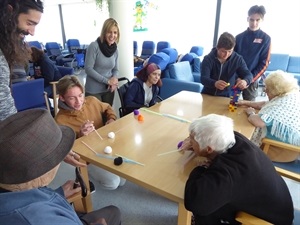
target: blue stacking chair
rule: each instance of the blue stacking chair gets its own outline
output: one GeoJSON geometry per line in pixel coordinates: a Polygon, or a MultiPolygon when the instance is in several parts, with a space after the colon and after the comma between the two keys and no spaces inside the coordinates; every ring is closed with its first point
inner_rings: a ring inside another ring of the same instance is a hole
{"type": "Polygon", "coordinates": [[[57,65],[62,66],[70,66],[70,65],[74,58],[74,54],[71,53],[63,54],[62,53],[60,46],[57,42],[47,42],[45,46],[47,53],[51,60],[55,61],[57,65]]]}
{"type": "Polygon", "coordinates": [[[198,56],[202,56],[203,54],[204,48],[201,46],[192,46],[190,50],[190,53],[194,53],[198,56]]]}
{"type": "Polygon", "coordinates": [[[81,49],[81,47],[80,43],[78,39],[68,39],[67,42],[68,51],[71,53],[77,53],[77,50],[80,49],[81,49]]]}
{"type": "Polygon", "coordinates": [[[28,109],[37,108],[43,108],[49,111],[50,114],[50,105],[49,107],[47,92],[44,91],[44,80],[45,79],[41,78],[39,79],[31,80],[23,82],[20,82],[12,84],[12,95],[14,99],[17,110],[18,111],[23,111],[28,109]]]}
{"type": "Polygon", "coordinates": [[[171,46],[169,42],[167,41],[160,41],[157,43],[156,52],[157,53],[162,51],[162,49],[166,48],[170,48],[171,46]]]}
{"type": "Polygon", "coordinates": [[[138,46],[137,41],[133,41],[133,55],[136,56],[137,56],[138,52],[138,46]]]}
{"type": "MultiPolygon", "coordinates": [[[[162,52],[168,55],[170,59],[169,60],[168,64],[166,68],[167,71],[170,66],[171,65],[175,63],[176,63],[176,62],[178,58],[178,51],[174,48],[165,48],[161,50],[163,51],[162,52]]],[[[165,75],[163,74],[162,74],[163,76],[165,75]]]]}
{"type": "Polygon", "coordinates": [[[80,43],[78,39],[68,39],[67,41],[67,45],[69,53],[75,54],[73,60],[71,64],[71,67],[76,68],[74,67],[80,68],[84,68],[85,54],[85,49],[82,49],[80,43]]]}
{"type": "Polygon", "coordinates": [[[43,49],[41,43],[38,41],[29,41],[28,44],[30,47],[35,47],[42,50],[43,49]]]}
{"type": "Polygon", "coordinates": [[[143,59],[147,59],[148,58],[153,54],[154,54],[155,49],[155,45],[154,41],[144,41],[142,45],[142,49],[140,57],[143,59]]]}

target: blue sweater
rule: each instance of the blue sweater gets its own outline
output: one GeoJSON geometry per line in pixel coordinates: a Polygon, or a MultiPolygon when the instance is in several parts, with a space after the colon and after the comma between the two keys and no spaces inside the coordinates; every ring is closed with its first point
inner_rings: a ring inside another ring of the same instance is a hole
{"type": "MultiPolygon", "coordinates": [[[[82,224],[74,210],[64,197],[51,189],[44,187],[42,188],[34,189],[22,191],[14,192],[10,192],[0,191],[0,217],[1,225],[15,225],[19,224],[26,225],[54,225],[52,224],[58,225],[62,224],[67,225],[82,225],[82,224]]],[[[60,193],[63,191],[60,189],[60,193]]]]}
{"type": "Polygon", "coordinates": [[[247,30],[241,33],[236,36],[236,42],[235,51],[241,55],[242,55],[249,69],[253,75],[253,81],[257,80],[265,71],[269,64],[271,49],[271,40],[270,36],[261,30],[260,29],[256,31],[252,31],[248,28],[247,30]]]}
{"type": "Polygon", "coordinates": [[[248,85],[252,82],[253,77],[241,55],[234,52],[232,54],[227,60],[224,64],[221,64],[217,57],[217,49],[213,48],[209,54],[205,56],[201,65],[201,82],[204,86],[202,93],[217,96],[222,96],[229,97],[231,88],[236,84],[237,77],[246,81],[248,85]],[[215,84],[219,79],[231,84],[223,90],[216,89],[215,84]]]}
{"type": "MultiPolygon", "coordinates": [[[[134,78],[131,82],[125,95],[124,101],[125,107],[127,109],[126,113],[128,113],[134,110],[134,109],[138,109],[142,107],[145,107],[144,103],[145,99],[145,92],[143,86],[143,84],[144,82],[138,78],[134,78]]],[[[150,102],[149,106],[151,106],[155,104],[159,91],[159,89],[157,85],[152,85],[152,92],[153,96],[150,102]]]]}

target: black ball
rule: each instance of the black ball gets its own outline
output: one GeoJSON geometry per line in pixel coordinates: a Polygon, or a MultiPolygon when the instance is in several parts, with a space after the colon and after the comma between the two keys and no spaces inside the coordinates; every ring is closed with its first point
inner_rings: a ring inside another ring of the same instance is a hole
{"type": "Polygon", "coordinates": [[[114,159],[114,165],[117,165],[118,166],[122,164],[123,162],[123,161],[122,157],[118,157],[114,159]]]}

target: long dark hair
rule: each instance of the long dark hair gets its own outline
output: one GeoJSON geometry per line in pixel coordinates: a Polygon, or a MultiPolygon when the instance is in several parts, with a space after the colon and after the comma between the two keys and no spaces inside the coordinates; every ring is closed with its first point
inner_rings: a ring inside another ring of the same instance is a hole
{"type": "Polygon", "coordinates": [[[18,17],[20,13],[28,13],[29,10],[32,9],[43,12],[43,3],[39,0],[0,0],[0,48],[4,55],[10,67],[14,64],[25,64],[29,59],[29,50],[27,44],[20,39],[18,27],[18,17]]]}
{"type": "Polygon", "coordinates": [[[41,60],[44,54],[44,51],[33,46],[31,48],[31,61],[36,63],[37,62],[41,60]]]}

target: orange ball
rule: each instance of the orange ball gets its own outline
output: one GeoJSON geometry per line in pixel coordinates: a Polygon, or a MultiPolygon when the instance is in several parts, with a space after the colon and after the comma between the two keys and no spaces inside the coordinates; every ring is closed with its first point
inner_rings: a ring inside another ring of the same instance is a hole
{"type": "Polygon", "coordinates": [[[138,115],[138,121],[144,121],[144,117],[142,115],[138,115]]]}

